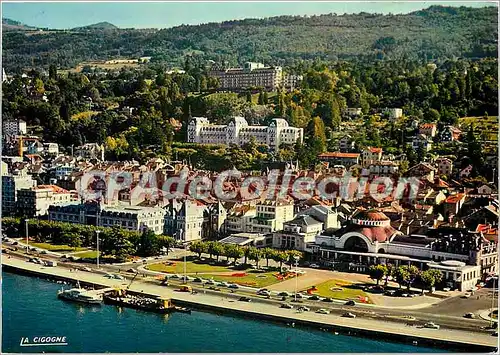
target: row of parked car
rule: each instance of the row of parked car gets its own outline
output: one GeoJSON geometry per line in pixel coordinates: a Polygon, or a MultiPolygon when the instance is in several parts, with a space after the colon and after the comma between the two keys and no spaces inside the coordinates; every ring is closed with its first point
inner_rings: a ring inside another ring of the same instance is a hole
{"type": "MultiPolygon", "coordinates": [[[[305,312],[309,312],[310,308],[306,306],[301,306],[296,309],[300,313],[305,312]]],[[[330,314],[330,311],[326,309],[322,308],[316,310],[315,313],[322,314],[330,314]]],[[[279,308],[292,309],[295,307],[292,305],[287,303],[283,303],[279,308]]],[[[346,313],[342,314],[343,317],[352,318],[356,318],[356,315],[350,312],[345,312],[346,313]]]]}
{"type": "Polygon", "coordinates": [[[50,260],[43,260],[39,258],[35,257],[28,260],[28,262],[30,262],[41,265],[46,266],[54,267],[57,266],[57,262],[50,260]]]}
{"type": "Polygon", "coordinates": [[[211,279],[206,280],[200,277],[194,277],[174,274],[172,275],[168,275],[164,277],[167,279],[179,279],[180,281],[187,282],[195,282],[202,283],[206,285],[213,286],[226,287],[232,289],[237,289],[240,287],[238,284],[225,282],[217,282],[211,279]]]}

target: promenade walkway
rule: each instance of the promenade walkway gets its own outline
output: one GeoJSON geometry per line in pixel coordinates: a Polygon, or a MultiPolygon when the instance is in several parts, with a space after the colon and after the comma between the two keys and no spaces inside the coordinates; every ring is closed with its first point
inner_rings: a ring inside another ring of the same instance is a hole
{"type": "MultiPolygon", "coordinates": [[[[195,303],[209,307],[214,307],[241,312],[243,311],[250,315],[266,314],[288,320],[292,322],[300,320],[315,322],[332,327],[350,327],[354,329],[373,331],[390,334],[398,334],[410,337],[419,337],[461,343],[474,344],[495,347],[497,343],[497,339],[488,333],[447,329],[438,330],[405,326],[400,323],[364,318],[348,319],[335,314],[326,315],[309,312],[299,313],[294,310],[280,308],[274,304],[267,304],[263,302],[253,302],[249,303],[236,301],[227,295],[221,294],[214,295],[201,293],[193,294],[178,292],[158,284],[138,280],[131,285],[131,291],[143,292],[182,301],[195,303]]],[[[126,280],[112,280],[105,278],[101,275],[88,272],[79,271],[75,272],[61,267],[44,267],[14,258],[3,258],[3,264],[8,265],[49,275],[55,275],[72,279],[78,279],[83,282],[92,283],[108,287],[124,287],[130,282],[126,280]]]]}

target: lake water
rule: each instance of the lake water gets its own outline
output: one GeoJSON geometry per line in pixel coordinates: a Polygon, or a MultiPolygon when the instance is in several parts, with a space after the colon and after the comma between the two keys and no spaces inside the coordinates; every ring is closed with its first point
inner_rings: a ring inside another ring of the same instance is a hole
{"type": "Polygon", "coordinates": [[[3,272],[3,295],[2,300],[3,320],[2,331],[3,335],[2,352],[140,352],[288,352],[442,352],[442,350],[420,347],[343,335],[336,335],[330,332],[286,326],[262,321],[198,311],[194,311],[190,314],[174,313],[167,316],[104,305],[100,306],[89,306],[58,300],[56,294],[61,285],[41,279],[3,272]],[[32,339],[37,336],[66,336],[68,346],[20,347],[21,337],[32,339]]]}

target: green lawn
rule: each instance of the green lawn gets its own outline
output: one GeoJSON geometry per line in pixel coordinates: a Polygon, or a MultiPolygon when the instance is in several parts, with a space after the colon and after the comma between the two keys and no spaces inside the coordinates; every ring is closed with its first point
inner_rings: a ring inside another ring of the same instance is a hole
{"type": "MultiPolygon", "coordinates": [[[[198,261],[186,261],[186,272],[191,274],[192,273],[202,273],[225,272],[238,272],[230,266],[212,265],[207,263],[203,263],[198,261]]],[[[147,265],[147,269],[154,271],[157,271],[169,273],[175,273],[180,274],[184,272],[184,264],[183,260],[172,260],[173,264],[169,265],[165,262],[147,265]]]]}
{"type": "Polygon", "coordinates": [[[66,245],[56,245],[48,243],[42,243],[30,242],[29,245],[38,248],[45,249],[50,251],[59,252],[59,251],[64,252],[66,251],[70,252],[77,251],[82,251],[87,250],[87,248],[79,247],[73,247],[66,245]]]}
{"type": "Polygon", "coordinates": [[[72,254],[74,256],[80,258],[88,258],[93,259],[97,258],[97,251],[83,251],[85,252],[80,252],[72,254]]]}
{"type": "MultiPolygon", "coordinates": [[[[319,290],[315,292],[315,293],[323,297],[328,297],[338,299],[343,299],[345,300],[350,299],[357,300],[359,296],[368,297],[368,294],[363,291],[363,290],[355,288],[350,288],[354,285],[347,282],[338,280],[330,280],[315,286],[319,290]]],[[[371,301],[368,302],[371,303],[371,301]]]]}
{"type": "MultiPolygon", "coordinates": [[[[253,270],[245,272],[248,275],[242,276],[221,275],[209,274],[204,274],[200,276],[206,279],[212,279],[219,282],[223,281],[238,284],[243,286],[247,286],[260,288],[264,287],[280,282],[274,275],[276,272],[259,272],[253,270]]],[[[235,271],[236,274],[243,273],[239,271],[235,271]]]]}

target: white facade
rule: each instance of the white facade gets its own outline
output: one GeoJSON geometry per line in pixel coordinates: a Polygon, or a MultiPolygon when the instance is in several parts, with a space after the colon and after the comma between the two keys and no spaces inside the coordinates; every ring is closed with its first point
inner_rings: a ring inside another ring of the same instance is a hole
{"type": "Polygon", "coordinates": [[[429,151],[432,149],[432,140],[427,137],[426,135],[420,134],[412,141],[412,148],[416,150],[419,149],[420,146],[422,146],[424,150],[429,151]]]}
{"type": "Polygon", "coordinates": [[[453,162],[451,159],[447,158],[437,158],[436,161],[438,175],[442,176],[443,175],[450,177],[453,171],[453,162]]]}
{"type": "Polygon", "coordinates": [[[6,120],[2,122],[2,135],[5,136],[9,135],[10,136],[24,135],[27,134],[27,128],[26,123],[24,120],[18,119],[12,119],[10,120],[6,120]]]}
{"type": "Polygon", "coordinates": [[[200,204],[196,201],[188,200],[181,201],[173,200],[166,208],[166,213],[164,219],[164,234],[171,235],[177,240],[188,242],[202,239],[202,228],[204,220],[204,215],[205,206],[200,204]]]}
{"type": "Polygon", "coordinates": [[[303,77],[302,75],[298,75],[286,74],[284,75],[283,76],[283,85],[285,88],[293,90],[295,88],[299,86],[303,79],[303,77]]]}
{"type": "Polygon", "coordinates": [[[344,113],[346,116],[353,117],[361,116],[362,114],[362,108],[354,108],[348,107],[344,109],[344,113]]]}
{"type": "Polygon", "coordinates": [[[281,144],[294,144],[298,141],[302,143],[303,139],[303,128],[289,127],[286,120],[278,118],[274,119],[269,126],[249,126],[246,120],[242,117],[234,117],[228,125],[213,125],[204,117],[195,117],[190,122],[188,126],[188,135],[187,139],[188,143],[213,144],[231,144],[242,145],[251,141],[253,136],[257,143],[267,145],[274,150],[278,149],[281,144]]]}
{"type": "Polygon", "coordinates": [[[273,201],[267,200],[256,205],[256,216],[252,222],[252,232],[257,233],[271,233],[283,229],[284,223],[293,219],[294,217],[294,205],[293,201],[287,201],[283,200],[279,201],[273,201]]]}
{"type": "Polygon", "coordinates": [[[388,116],[391,119],[397,119],[403,116],[403,110],[400,108],[386,108],[383,110],[383,114],[388,116]]]}
{"type": "Polygon", "coordinates": [[[49,206],[68,203],[76,200],[72,193],[55,185],[39,185],[38,187],[34,187],[27,189],[21,189],[18,191],[16,207],[17,207],[17,211],[26,216],[42,216],[47,214],[49,206]]]}
{"type": "Polygon", "coordinates": [[[263,63],[246,62],[243,68],[232,68],[220,70],[215,69],[209,72],[210,76],[218,78],[220,84],[219,88],[225,90],[240,90],[253,87],[262,87],[268,90],[274,90],[281,86],[283,82],[283,75],[282,68],[278,66],[274,67],[265,67],[263,63]]]}
{"type": "Polygon", "coordinates": [[[244,205],[242,206],[236,206],[231,209],[227,214],[225,221],[225,231],[227,234],[240,233],[250,233],[252,230],[252,221],[256,216],[256,206],[244,205]]]}
{"type": "Polygon", "coordinates": [[[44,154],[53,155],[57,156],[59,153],[59,147],[57,143],[43,143],[43,149],[44,154]]]}
{"type": "Polygon", "coordinates": [[[104,145],[100,145],[96,143],[87,143],[83,145],[75,148],[74,156],[86,159],[96,159],[102,161],[104,161],[104,156],[105,150],[104,145]]]}
{"type": "Polygon", "coordinates": [[[453,286],[459,285],[461,293],[475,288],[476,284],[481,278],[481,267],[474,265],[467,265],[463,262],[452,260],[447,260],[439,263],[427,263],[429,269],[434,269],[440,271],[443,276],[443,280],[445,283],[450,282],[453,286]]]}
{"type": "Polygon", "coordinates": [[[305,215],[297,217],[293,220],[284,223],[284,227],[282,231],[276,232],[273,235],[273,242],[272,247],[280,249],[294,249],[302,251],[306,251],[306,243],[315,243],[315,237],[320,234],[323,229],[323,223],[322,223],[313,217],[305,215]]]}
{"type": "Polygon", "coordinates": [[[163,230],[165,211],[163,208],[157,207],[145,207],[132,206],[128,207],[104,207],[100,215],[99,224],[104,227],[110,227],[117,226],[121,228],[142,232],[146,230],[151,230],[156,234],[162,234],[163,230]]]}

